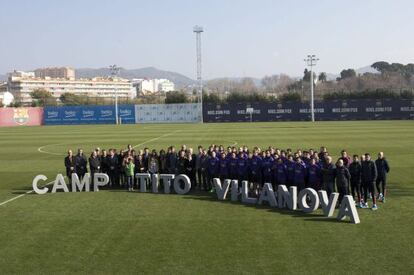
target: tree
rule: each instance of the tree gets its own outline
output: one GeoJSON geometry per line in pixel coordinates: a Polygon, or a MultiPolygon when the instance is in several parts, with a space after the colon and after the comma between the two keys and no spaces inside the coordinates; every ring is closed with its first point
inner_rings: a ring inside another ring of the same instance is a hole
{"type": "Polygon", "coordinates": [[[349,78],[356,77],[356,73],[354,69],[345,69],[341,71],[340,76],[340,80],[345,80],[343,79],[349,78]]]}
{"type": "MultiPolygon", "coordinates": [[[[303,81],[308,82],[310,82],[311,74],[310,72],[306,67],[304,71],[303,81]]],[[[314,71],[313,74],[314,79],[316,78],[316,74],[314,71]]]]}
{"type": "Polygon", "coordinates": [[[30,94],[30,95],[34,100],[35,106],[43,106],[50,102],[53,97],[51,93],[45,89],[41,88],[37,89],[34,89],[30,94]]]}
{"type": "Polygon", "coordinates": [[[189,101],[188,97],[187,96],[184,92],[175,91],[171,91],[166,93],[165,103],[167,104],[180,103],[188,103],[189,101]]]}
{"type": "Polygon", "coordinates": [[[265,90],[266,91],[270,92],[274,92],[277,88],[279,81],[279,76],[277,75],[274,75],[270,76],[266,76],[262,78],[261,83],[265,90]]]}
{"type": "Polygon", "coordinates": [[[371,67],[382,73],[389,71],[390,67],[390,64],[388,62],[382,61],[378,61],[380,62],[376,62],[371,65],[371,67]]]}
{"type": "Polygon", "coordinates": [[[318,81],[319,81],[323,83],[327,81],[327,74],[325,72],[321,72],[318,77],[318,81]]]}
{"type": "Polygon", "coordinates": [[[203,103],[220,103],[221,101],[220,97],[218,93],[214,93],[206,94],[208,93],[203,93],[203,103]]]}
{"type": "Polygon", "coordinates": [[[242,78],[238,86],[239,86],[238,89],[240,92],[256,92],[257,90],[257,88],[255,84],[253,79],[248,77],[243,77],[245,78],[242,78]]]}
{"type": "Polygon", "coordinates": [[[73,94],[74,93],[65,93],[60,96],[60,101],[65,105],[80,105],[85,104],[85,97],[73,94]]]}

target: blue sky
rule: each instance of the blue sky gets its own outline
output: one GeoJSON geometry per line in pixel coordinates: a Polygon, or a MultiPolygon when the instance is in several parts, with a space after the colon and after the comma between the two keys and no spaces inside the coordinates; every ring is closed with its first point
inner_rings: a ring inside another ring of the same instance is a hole
{"type": "Polygon", "coordinates": [[[209,1],[171,0],[138,1],[126,0],[74,0],[70,1],[34,0],[0,0],[0,42],[0,73],[5,73],[14,69],[27,70],[45,66],[103,67],[115,63],[127,69],[153,66],[161,69],[177,71],[195,79],[195,38],[191,28],[198,23],[205,28],[202,38],[203,64],[203,78],[242,76],[260,77],[283,72],[294,76],[301,75],[305,66],[303,60],[308,53],[315,53],[320,59],[316,70],[337,73],[344,68],[359,68],[380,60],[405,63],[414,63],[414,48],[413,21],[414,1],[404,0],[325,1],[321,0],[308,1],[234,0],[209,1]]]}

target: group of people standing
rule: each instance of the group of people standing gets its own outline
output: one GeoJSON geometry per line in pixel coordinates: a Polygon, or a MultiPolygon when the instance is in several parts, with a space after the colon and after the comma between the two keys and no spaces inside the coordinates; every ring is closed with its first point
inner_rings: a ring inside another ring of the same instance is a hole
{"type": "Polygon", "coordinates": [[[107,173],[110,180],[109,187],[124,186],[130,191],[140,184],[134,176],[138,173],[163,174],[185,174],[190,178],[193,189],[214,192],[213,178],[238,180],[240,186],[243,181],[249,181],[251,195],[258,196],[264,183],[271,183],[275,188],[279,185],[297,186],[298,191],[308,187],[318,190],[327,190],[328,196],[335,191],[340,194],[339,202],[344,195],[352,194],[360,208],[368,208],[368,199],[372,198],[373,203],[372,209],[377,210],[377,199],[385,203],[386,189],[386,179],[390,169],[389,165],[382,152],[378,153],[378,158],[373,162],[369,153],[361,155],[355,155],[351,158],[345,150],[341,150],[341,155],[335,163],[325,147],[320,147],[319,153],[313,149],[292,151],[291,149],[282,150],[270,146],[264,150],[258,147],[250,149],[246,146],[226,148],[212,144],[207,149],[199,145],[197,153],[183,144],[178,150],[173,146],[158,151],[147,148],[136,150],[129,144],[125,150],[108,149],[108,151],[97,148],[92,152],[88,159],[80,148],[75,156],[70,149],[65,160],[67,176],[71,179],[71,174],[76,173],[81,179],[88,170],[88,162],[92,179],[94,173],[107,173]]]}

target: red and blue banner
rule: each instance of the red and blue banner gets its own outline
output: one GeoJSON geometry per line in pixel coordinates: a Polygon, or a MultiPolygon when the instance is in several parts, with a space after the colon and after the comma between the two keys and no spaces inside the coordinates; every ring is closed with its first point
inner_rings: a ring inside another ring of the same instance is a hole
{"type": "Polygon", "coordinates": [[[43,119],[43,108],[39,107],[23,107],[19,108],[0,108],[0,126],[31,126],[42,125],[43,119]]]}

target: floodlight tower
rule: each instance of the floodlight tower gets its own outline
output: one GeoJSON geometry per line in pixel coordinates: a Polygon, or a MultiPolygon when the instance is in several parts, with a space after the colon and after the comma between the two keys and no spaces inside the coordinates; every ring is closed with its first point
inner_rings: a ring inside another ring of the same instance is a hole
{"type": "Polygon", "coordinates": [[[310,68],[310,72],[311,94],[311,100],[310,104],[311,110],[311,121],[313,122],[315,121],[314,106],[314,87],[313,66],[316,66],[316,62],[320,59],[316,58],[316,55],[307,55],[307,58],[305,59],[304,60],[310,68]]]}
{"type": "MultiPolygon", "coordinates": [[[[117,65],[113,64],[115,65],[110,65],[109,67],[112,79],[112,82],[118,76],[120,69],[117,65]]],[[[119,123],[118,114],[118,99],[117,88],[115,84],[114,88],[115,94],[115,124],[117,124],[119,123]]]]}
{"type": "Polygon", "coordinates": [[[203,122],[203,95],[202,90],[203,86],[202,79],[202,69],[201,48],[201,33],[204,31],[202,26],[200,26],[196,25],[195,27],[194,25],[193,31],[196,35],[196,45],[197,65],[197,75],[198,93],[197,93],[200,98],[200,120],[202,124],[203,122]]]}

